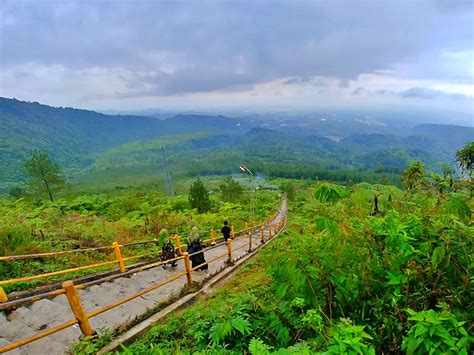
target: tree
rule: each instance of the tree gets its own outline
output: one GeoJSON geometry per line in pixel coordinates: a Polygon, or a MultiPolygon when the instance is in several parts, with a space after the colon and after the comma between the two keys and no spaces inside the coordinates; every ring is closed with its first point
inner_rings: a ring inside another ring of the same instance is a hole
{"type": "Polygon", "coordinates": [[[456,152],[456,159],[462,171],[470,177],[472,178],[474,167],[474,141],[473,141],[466,144],[465,147],[457,151],[456,152]]]}
{"type": "Polygon", "coordinates": [[[442,195],[443,193],[452,191],[454,186],[454,180],[453,171],[450,165],[446,163],[443,166],[443,175],[435,173],[432,174],[430,181],[431,184],[438,194],[442,195]]]}
{"type": "Polygon", "coordinates": [[[220,189],[222,193],[223,199],[226,201],[234,201],[241,195],[243,191],[243,187],[237,182],[229,176],[224,179],[224,184],[220,185],[220,189]]]}
{"type": "Polygon", "coordinates": [[[291,182],[286,182],[281,185],[280,186],[280,190],[281,190],[286,193],[287,197],[289,200],[293,200],[295,196],[295,188],[293,183],[291,182]]]}
{"type": "Polygon", "coordinates": [[[14,187],[9,190],[9,195],[14,198],[16,199],[20,199],[21,198],[25,195],[25,191],[20,187],[14,187]]]}
{"type": "Polygon", "coordinates": [[[47,152],[40,150],[35,150],[32,154],[31,158],[24,162],[26,173],[31,179],[26,183],[33,191],[33,193],[40,195],[47,193],[51,201],[53,201],[53,194],[61,189],[64,185],[65,181],[61,175],[60,168],[58,164],[53,163],[47,152]]]}
{"type": "Polygon", "coordinates": [[[403,171],[402,176],[402,182],[405,188],[411,191],[417,189],[425,183],[425,168],[421,161],[418,161],[413,163],[407,168],[403,171]]]}
{"type": "Polygon", "coordinates": [[[211,209],[211,203],[208,192],[204,185],[202,181],[198,178],[190,187],[188,199],[192,208],[196,208],[198,211],[198,213],[203,213],[211,209]]]}

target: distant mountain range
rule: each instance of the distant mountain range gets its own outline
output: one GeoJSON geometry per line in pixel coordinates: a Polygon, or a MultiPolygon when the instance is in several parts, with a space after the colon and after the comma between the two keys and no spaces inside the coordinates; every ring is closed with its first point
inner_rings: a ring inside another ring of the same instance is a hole
{"type": "Polygon", "coordinates": [[[402,134],[390,134],[390,127],[363,120],[320,120],[312,125],[307,119],[303,124],[295,120],[289,123],[220,116],[182,114],[163,119],[146,116],[120,115],[108,115],[92,111],[69,108],[56,108],[34,102],[26,102],[0,97],[0,192],[5,192],[23,178],[23,160],[29,156],[34,149],[46,149],[70,177],[88,170],[155,164],[160,160],[158,148],[165,144],[171,155],[170,160],[182,163],[189,162],[188,166],[198,173],[216,171],[210,162],[217,161],[221,171],[230,171],[236,162],[231,159],[252,159],[260,164],[287,164],[284,166],[318,166],[325,169],[373,170],[379,161],[386,166],[388,171],[398,172],[411,160],[420,159],[433,168],[438,168],[442,162],[452,162],[455,150],[474,138],[474,128],[449,125],[431,124],[418,125],[407,130],[402,134]]]}

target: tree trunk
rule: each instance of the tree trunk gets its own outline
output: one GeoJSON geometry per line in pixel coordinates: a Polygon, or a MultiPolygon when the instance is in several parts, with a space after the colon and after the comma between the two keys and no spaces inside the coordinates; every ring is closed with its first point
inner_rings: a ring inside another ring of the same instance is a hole
{"type": "Polygon", "coordinates": [[[43,180],[45,184],[49,197],[51,201],[52,203],[53,201],[53,197],[49,187],[49,185],[43,171],[41,167],[40,166],[40,170],[43,177],[43,180]]]}

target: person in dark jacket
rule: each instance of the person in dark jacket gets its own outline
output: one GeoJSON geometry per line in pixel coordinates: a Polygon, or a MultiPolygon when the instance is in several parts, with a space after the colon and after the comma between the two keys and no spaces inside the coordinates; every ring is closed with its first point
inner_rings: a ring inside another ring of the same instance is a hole
{"type": "MultiPolygon", "coordinates": [[[[204,247],[202,241],[200,237],[198,227],[192,227],[190,235],[188,239],[188,246],[187,250],[189,254],[196,254],[189,257],[192,263],[193,268],[206,262],[205,261],[204,252],[200,252],[204,247]]],[[[208,263],[197,270],[201,271],[208,269],[208,263]]]]}
{"type": "MultiPolygon", "coordinates": [[[[162,229],[159,233],[159,245],[162,245],[161,261],[164,262],[168,260],[176,258],[176,252],[172,242],[169,237],[169,233],[166,229],[162,229]]],[[[163,264],[162,266],[165,270],[166,269],[168,264],[169,264],[173,267],[177,267],[177,263],[176,260],[171,261],[173,262],[163,264]]]]}
{"type": "Polygon", "coordinates": [[[224,221],[224,225],[221,230],[221,232],[223,235],[225,241],[227,244],[227,242],[230,237],[231,232],[231,228],[229,227],[228,226],[228,221],[224,221]]]}

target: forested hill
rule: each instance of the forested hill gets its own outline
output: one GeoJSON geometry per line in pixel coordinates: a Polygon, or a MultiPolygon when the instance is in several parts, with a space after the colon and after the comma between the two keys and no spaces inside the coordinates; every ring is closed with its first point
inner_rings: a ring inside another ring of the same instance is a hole
{"type": "Polygon", "coordinates": [[[31,153],[33,149],[46,149],[54,159],[64,167],[72,167],[79,169],[88,166],[93,162],[95,155],[109,148],[122,145],[134,141],[148,140],[175,133],[218,130],[244,129],[236,120],[222,116],[216,117],[209,116],[181,115],[164,121],[151,117],[147,117],[124,115],[106,115],[92,111],[70,108],[57,108],[33,102],[27,102],[4,98],[0,98],[0,163],[2,167],[0,174],[0,184],[22,180],[23,170],[21,161],[31,153]]]}
{"type": "Polygon", "coordinates": [[[254,166],[259,173],[277,177],[327,179],[344,182],[385,180],[397,183],[399,174],[410,162],[420,160],[431,170],[441,171],[444,163],[451,163],[454,169],[454,152],[463,146],[474,137],[474,128],[457,126],[426,124],[407,129],[404,134],[392,134],[388,126],[381,133],[379,127],[369,122],[362,131],[370,133],[346,134],[362,130],[352,128],[355,121],[359,129],[363,122],[346,119],[343,123],[337,120],[312,120],[313,129],[297,130],[280,123],[277,119],[260,120],[251,117],[243,118],[189,114],[177,116],[161,120],[154,117],[123,115],[107,115],[92,111],[69,108],[55,108],[37,103],[0,98],[0,193],[5,193],[25,180],[23,162],[35,148],[47,150],[53,160],[59,164],[67,178],[80,178],[94,184],[135,184],[138,179],[157,182],[156,173],[162,170],[160,146],[166,146],[167,156],[172,174],[189,176],[213,174],[226,174],[238,170],[238,162],[254,166]]]}
{"type": "Polygon", "coordinates": [[[434,141],[437,141],[449,149],[458,149],[466,143],[470,141],[474,140],[474,127],[450,125],[438,124],[421,124],[413,127],[412,131],[414,136],[421,136],[434,141]]]}

